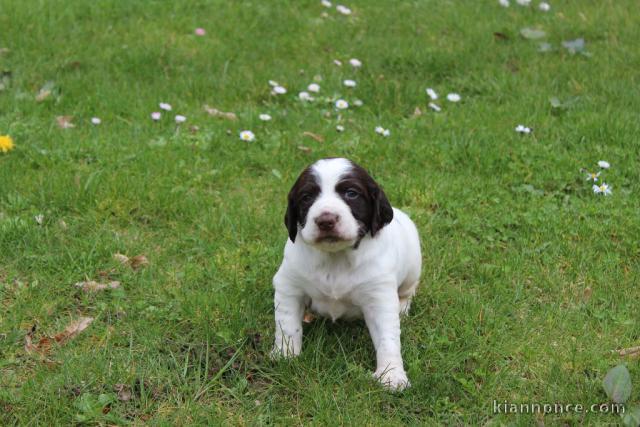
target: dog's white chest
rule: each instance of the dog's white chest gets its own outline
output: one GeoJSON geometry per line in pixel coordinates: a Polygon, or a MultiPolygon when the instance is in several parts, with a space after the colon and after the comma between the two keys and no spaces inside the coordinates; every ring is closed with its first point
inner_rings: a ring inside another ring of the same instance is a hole
{"type": "Polygon", "coordinates": [[[311,299],[311,309],[318,314],[335,320],[342,317],[351,318],[361,316],[361,310],[352,302],[351,293],[354,286],[353,278],[349,274],[330,273],[326,272],[321,274],[316,274],[309,287],[307,288],[311,299]]]}

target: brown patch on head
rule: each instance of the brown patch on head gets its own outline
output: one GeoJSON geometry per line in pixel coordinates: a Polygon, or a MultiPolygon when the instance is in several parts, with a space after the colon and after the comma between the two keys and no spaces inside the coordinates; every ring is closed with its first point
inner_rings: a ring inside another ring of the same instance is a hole
{"type": "Polygon", "coordinates": [[[295,182],[288,195],[288,205],[284,220],[291,241],[294,242],[297,234],[298,225],[304,226],[306,222],[308,210],[316,199],[320,192],[320,188],[310,166],[303,171],[295,182]]]}
{"type": "Polygon", "coordinates": [[[372,237],[387,224],[391,222],[393,218],[393,209],[382,189],[369,174],[366,170],[355,163],[351,162],[352,166],[351,170],[343,175],[335,188],[336,193],[341,197],[350,208],[353,216],[361,224],[360,235],[362,238],[369,231],[372,237]]]}

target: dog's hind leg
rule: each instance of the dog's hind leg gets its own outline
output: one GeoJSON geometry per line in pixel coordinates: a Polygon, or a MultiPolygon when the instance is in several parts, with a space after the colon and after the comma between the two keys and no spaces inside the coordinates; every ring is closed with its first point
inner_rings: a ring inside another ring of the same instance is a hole
{"type": "Polygon", "coordinates": [[[403,284],[398,290],[399,299],[400,305],[400,315],[407,315],[410,309],[412,297],[413,297],[419,284],[419,279],[414,281],[403,284]]]}

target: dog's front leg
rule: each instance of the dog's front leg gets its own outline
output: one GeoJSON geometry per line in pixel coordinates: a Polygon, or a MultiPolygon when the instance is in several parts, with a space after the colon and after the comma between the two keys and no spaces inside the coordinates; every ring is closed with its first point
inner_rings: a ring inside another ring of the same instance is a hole
{"type": "Polygon", "coordinates": [[[271,353],[273,357],[291,357],[299,355],[302,347],[302,320],[304,312],[304,296],[299,294],[282,292],[276,288],[274,300],[275,310],[275,340],[274,347],[271,353]]]}
{"type": "Polygon", "coordinates": [[[398,391],[402,390],[410,385],[404,369],[401,353],[400,332],[399,299],[397,291],[394,286],[386,286],[382,289],[369,293],[362,308],[365,320],[368,328],[376,351],[377,367],[374,376],[384,385],[390,389],[398,391]]]}

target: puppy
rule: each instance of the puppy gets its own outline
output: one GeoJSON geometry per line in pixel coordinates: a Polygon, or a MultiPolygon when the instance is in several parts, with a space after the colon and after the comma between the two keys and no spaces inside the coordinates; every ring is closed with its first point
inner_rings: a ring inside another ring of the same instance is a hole
{"type": "Polygon", "coordinates": [[[383,384],[393,390],[402,390],[409,385],[401,355],[400,332],[400,315],[408,312],[412,298],[418,285],[421,271],[421,251],[418,233],[414,224],[406,214],[390,205],[382,189],[362,167],[344,158],[330,158],[317,161],[302,172],[289,193],[285,222],[289,236],[284,251],[284,259],[273,280],[275,291],[275,343],[272,356],[296,357],[302,350],[302,320],[306,306],[318,314],[332,319],[364,317],[376,351],[377,365],[374,375],[383,384]]]}

